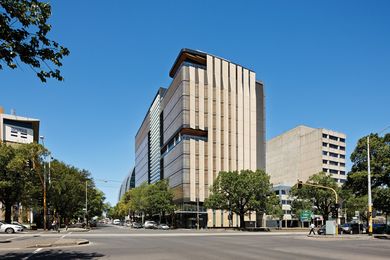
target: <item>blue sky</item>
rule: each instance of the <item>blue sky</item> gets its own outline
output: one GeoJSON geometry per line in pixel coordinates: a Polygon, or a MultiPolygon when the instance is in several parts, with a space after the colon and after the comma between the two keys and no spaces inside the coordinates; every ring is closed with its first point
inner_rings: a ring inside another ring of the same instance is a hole
{"type": "Polygon", "coordinates": [[[41,122],[41,134],[46,137],[46,144],[55,157],[75,166],[89,170],[112,204],[116,204],[120,183],[106,180],[122,181],[134,163],[134,136],[158,88],[168,86],[171,80],[168,73],[180,49],[185,47],[205,51],[241,64],[257,72],[257,79],[264,82],[266,90],[267,138],[273,137],[300,124],[331,129],[347,133],[347,151],[349,155],[359,138],[371,132],[377,132],[390,125],[390,1],[359,1],[168,1],[52,1],[51,37],[70,49],[71,55],[65,59],[63,68],[64,82],[50,81],[43,85],[27,65],[13,71],[6,69],[0,72],[0,104],[8,113],[12,107],[18,115],[39,118],[41,122]]]}

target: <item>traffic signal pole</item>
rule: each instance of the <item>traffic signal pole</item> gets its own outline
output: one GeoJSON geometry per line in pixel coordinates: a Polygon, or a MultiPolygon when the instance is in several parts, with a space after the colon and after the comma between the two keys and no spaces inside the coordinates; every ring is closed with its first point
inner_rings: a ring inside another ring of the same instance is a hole
{"type": "MultiPolygon", "coordinates": [[[[338,205],[338,195],[335,189],[326,186],[314,184],[308,183],[304,183],[298,179],[298,188],[301,188],[302,186],[303,185],[315,187],[331,190],[332,190],[335,196],[335,204],[338,205]]],[[[337,234],[338,236],[338,226],[340,225],[340,221],[339,214],[337,214],[336,236],[337,234]]],[[[337,209],[338,211],[338,208],[337,209]]]]}

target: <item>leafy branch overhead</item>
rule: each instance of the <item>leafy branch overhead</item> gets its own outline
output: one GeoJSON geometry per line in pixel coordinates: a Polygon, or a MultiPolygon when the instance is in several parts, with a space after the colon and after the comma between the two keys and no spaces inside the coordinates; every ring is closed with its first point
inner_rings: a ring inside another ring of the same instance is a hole
{"type": "Polygon", "coordinates": [[[42,82],[46,82],[47,78],[54,78],[60,81],[64,80],[59,69],[62,65],[62,59],[70,54],[69,50],[58,43],[48,38],[47,36],[51,29],[51,25],[47,23],[51,15],[51,7],[49,3],[45,3],[35,0],[0,0],[0,70],[3,69],[2,64],[6,64],[9,68],[14,69],[20,66],[18,60],[28,65],[35,72],[42,82]]]}

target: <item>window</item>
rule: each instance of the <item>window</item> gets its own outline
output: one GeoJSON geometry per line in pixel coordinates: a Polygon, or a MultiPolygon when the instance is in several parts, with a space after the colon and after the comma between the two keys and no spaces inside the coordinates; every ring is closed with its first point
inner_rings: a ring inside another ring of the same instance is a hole
{"type": "Polygon", "coordinates": [[[286,191],[285,190],[281,190],[281,194],[284,195],[286,194],[286,191]]]}
{"type": "Polygon", "coordinates": [[[285,205],[287,204],[286,200],[282,200],[282,204],[285,205]]]}
{"type": "Polygon", "coordinates": [[[341,176],[342,175],[345,175],[345,171],[340,171],[341,176]]]}
{"type": "Polygon", "coordinates": [[[345,163],[340,163],[340,166],[345,167],[345,163]]]}
{"type": "Polygon", "coordinates": [[[327,147],[327,143],[324,142],[322,143],[323,147],[327,147]]]}
{"type": "Polygon", "coordinates": [[[345,143],[345,139],[344,138],[340,138],[340,142],[341,142],[345,143]]]}
{"type": "Polygon", "coordinates": [[[279,190],[275,190],[275,194],[278,195],[279,195],[279,190]]]}
{"type": "Polygon", "coordinates": [[[328,155],[328,152],[324,151],[322,151],[322,154],[326,156],[328,155]]]}
{"type": "Polygon", "coordinates": [[[327,164],[329,162],[327,160],[323,160],[323,164],[327,164]]]}
{"type": "Polygon", "coordinates": [[[336,170],[330,169],[330,173],[334,174],[338,174],[338,171],[336,170]]]}
{"type": "Polygon", "coordinates": [[[337,166],[338,164],[338,162],[333,161],[329,161],[330,164],[333,165],[337,166]]]}
{"type": "Polygon", "coordinates": [[[328,169],[324,168],[321,170],[326,173],[327,171],[328,173],[328,169]]]}
{"type": "Polygon", "coordinates": [[[329,134],[329,139],[333,140],[338,141],[338,137],[337,137],[330,135],[329,134]]]}
{"type": "Polygon", "coordinates": [[[322,134],[322,136],[323,138],[327,138],[328,137],[327,134],[322,134]]]}
{"type": "Polygon", "coordinates": [[[329,147],[334,149],[338,149],[338,146],[333,144],[329,144],[329,147]]]}
{"type": "Polygon", "coordinates": [[[341,158],[345,159],[345,155],[340,154],[340,158],[341,158]]]}
{"type": "Polygon", "coordinates": [[[340,150],[341,150],[345,151],[345,147],[344,146],[340,146],[340,150]]]}
{"type": "Polygon", "coordinates": [[[346,184],[346,180],[344,179],[340,179],[340,183],[344,184],[345,182],[346,184]]]}
{"type": "Polygon", "coordinates": [[[329,152],[329,155],[332,157],[338,158],[338,155],[335,153],[329,152]]]}

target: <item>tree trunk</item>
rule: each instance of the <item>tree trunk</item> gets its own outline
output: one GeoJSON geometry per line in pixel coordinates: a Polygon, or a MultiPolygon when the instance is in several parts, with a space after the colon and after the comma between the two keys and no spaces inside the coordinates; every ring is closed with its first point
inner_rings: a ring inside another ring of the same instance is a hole
{"type": "Polygon", "coordinates": [[[241,230],[243,228],[245,228],[245,223],[244,219],[245,215],[243,212],[240,212],[239,217],[240,215],[240,226],[241,230]]]}
{"type": "Polygon", "coordinates": [[[12,205],[10,204],[5,204],[5,223],[11,223],[11,219],[12,205]]]}

